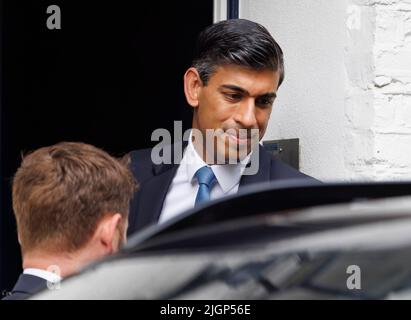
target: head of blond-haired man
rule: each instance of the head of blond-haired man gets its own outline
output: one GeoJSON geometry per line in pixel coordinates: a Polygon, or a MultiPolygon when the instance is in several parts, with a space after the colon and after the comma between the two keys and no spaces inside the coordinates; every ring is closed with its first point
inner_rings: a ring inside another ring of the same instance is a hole
{"type": "Polygon", "coordinates": [[[116,252],[125,241],[128,222],[129,203],[135,189],[135,182],[126,164],[112,157],[104,151],[88,144],[64,142],[52,146],[41,148],[24,157],[21,165],[14,176],[12,192],[14,213],[16,217],[18,236],[21,248],[24,272],[9,298],[24,298],[32,294],[27,288],[28,282],[38,281],[37,286],[44,287],[46,281],[67,276],[77,272],[86,265],[103,257],[116,252]],[[15,290],[23,276],[26,280],[26,292],[15,290]]]}

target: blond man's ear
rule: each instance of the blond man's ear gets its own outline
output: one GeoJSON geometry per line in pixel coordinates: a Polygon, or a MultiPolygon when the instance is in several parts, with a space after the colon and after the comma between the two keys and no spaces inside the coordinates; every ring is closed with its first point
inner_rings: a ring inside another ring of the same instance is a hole
{"type": "Polygon", "coordinates": [[[113,214],[107,214],[99,223],[96,232],[100,242],[103,247],[106,254],[112,254],[117,252],[122,242],[123,235],[121,233],[123,229],[121,225],[123,219],[121,213],[117,213],[113,214]]]}

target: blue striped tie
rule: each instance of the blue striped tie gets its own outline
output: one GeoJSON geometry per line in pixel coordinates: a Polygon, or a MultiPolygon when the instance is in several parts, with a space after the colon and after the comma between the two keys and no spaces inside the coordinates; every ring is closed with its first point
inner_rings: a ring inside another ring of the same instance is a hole
{"type": "Polygon", "coordinates": [[[210,193],[211,189],[217,180],[211,168],[207,166],[205,166],[201,168],[195,173],[195,175],[198,179],[199,187],[195,202],[195,206],[206,201],[210,200],[210,193]]]}

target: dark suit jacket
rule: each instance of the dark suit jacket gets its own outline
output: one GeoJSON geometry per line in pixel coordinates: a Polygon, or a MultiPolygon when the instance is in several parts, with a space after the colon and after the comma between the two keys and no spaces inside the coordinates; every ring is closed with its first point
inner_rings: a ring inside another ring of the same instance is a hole
{"type": "MultiPolygon", "coordinates": [[[[178,164],[154,164],[151,159],[151,149],[143,149],[130,152],[130,156],[131,162],[130,167],[136,180],[139,184],[139,188],[131,202],[128,233],[129,235],[147,226],[157,223],[159,219],[167,192],[179,166],[178,164]]],[[[307,179],[316,180],[302,173],[279,160],[269,153],[260,144],[259,161],[259,171],[254,175],[243,175],[240,181],[239,189],[253,183],[267,182],[275,180],[292,179],[307,179]]],[[[173,144],[169,153],[173,154],[173,144]]]]}
{"type": "Polygon", "coordinates": [[[17,282],[12,290],[10,295],[6,296],[3,300],[21,300],[26,299],[38,292],[48,287],[47,286],[47,282],[45,279],[35,276],[27,274],[21,274],[17,282]]]}

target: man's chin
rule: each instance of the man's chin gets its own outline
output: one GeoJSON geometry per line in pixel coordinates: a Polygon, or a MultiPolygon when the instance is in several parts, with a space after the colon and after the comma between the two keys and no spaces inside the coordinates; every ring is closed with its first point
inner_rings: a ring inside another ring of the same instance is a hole
{"type": "Polygon", "coordinates": [[[246,158],[250,153],[252,149],[253,144],[251,139],[242,139],[244,140],[236,139],[232,139],[224,135],[218,138],[215,142],[214,149],[213,153],[208,152],[207,157],[208,163],[212,162],[214,164],[235,164],[240,162],[246,158]]]}
{"type": "Polygon", "coordinates": [[[251,151],[251,147],[246,145],[246,146],[238,148],[239,149],[231,149],[227,148],[224,152],[225,153],[218,158],[220,159],[224,159],[225,164],[235,164],[239,163],[245,159],[249,154],[251,151]]]}

